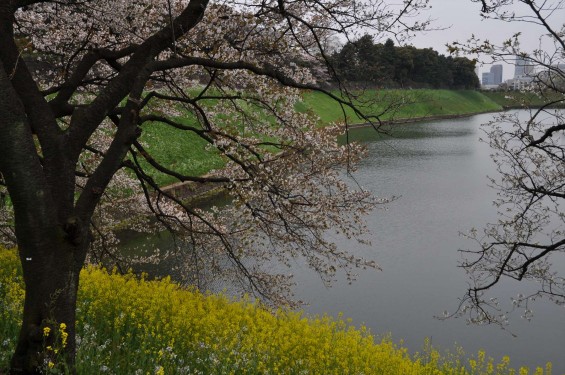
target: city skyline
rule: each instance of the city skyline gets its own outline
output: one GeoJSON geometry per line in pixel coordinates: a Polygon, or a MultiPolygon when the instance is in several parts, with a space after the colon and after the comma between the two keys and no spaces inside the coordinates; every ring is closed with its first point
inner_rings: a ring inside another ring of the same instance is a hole
{"type": "MultiPolygon", "coordinates": [[[[441,54],[448,54],[446,44],[454,42],[464,43],[473,35],[480,40],[488,40],[492,43],[499,45],[516,33],[520,33],[520,44],[523,51],[532,51],[541,47],[539,37],[547,32],[542,27],[533,23],[523,22],[508,23],[481,17],[481,3],[468,0],[430,0],[429,4],[432,8],[420,16],[422,19],[433,18],[432,28],[439,29],[417,34],[408,43],[420,48],[433,48],[441,54]],[[461,17],[462,13],[466,17],[461,17]]],[[[514,78],[514,62],[510,60],[505,62],[492,62],[488,56],[483,56],[478,63],[479,79],[483,72],[489,72],[492,64],[500,64],[504,66],[502,81],[514,78]]],[[[565,18],[565,9],[556,10],[550,20],[555,26],[560,26],[565,18]]],[[[517,2],[512,9],[518,15],[525,11],[525,6],[517,2]]],[[[467,56],[472,58],[477,56],[467,56]]]]}

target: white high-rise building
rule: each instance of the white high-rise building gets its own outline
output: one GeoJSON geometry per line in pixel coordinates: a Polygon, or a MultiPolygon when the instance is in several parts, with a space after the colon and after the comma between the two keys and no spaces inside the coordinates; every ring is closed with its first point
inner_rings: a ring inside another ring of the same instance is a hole
{"type": "Polygon", "coordinates": [[[517,79],[531,76],[534,70],[534,66],[521,56],[516,56],[515,65],[514,78],[517,79]]]}

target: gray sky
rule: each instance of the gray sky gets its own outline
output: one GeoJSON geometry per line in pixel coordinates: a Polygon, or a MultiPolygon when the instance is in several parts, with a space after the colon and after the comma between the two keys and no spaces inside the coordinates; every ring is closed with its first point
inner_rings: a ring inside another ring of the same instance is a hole
{"type": "MultiPolygon", "coordinates": [[[[473,34],[483,40],[487,39],[494,44],[499,44],[517,32],[521,32],[521,46],[523,51],[531,51],[539,46],[539,37],[545,31],[538,26],[530,23],[508,23],[492,20],[482,20],[480,16],[481,4],[466,0],[429,0],[432,7],[427,14],[435,20],[432,26],[439,27],[449,27],[445,30],[430,31],[416,37],[410,43],[419,48],[431,47],[441,54],[447,55],[445,44],[454,41],[464,42],[473,34]]],[[[503,79],[513,78],[513,66],[504,64],[503,79]]],[[[563,23],[565,19],[565,11],[560,9],[559,14],[553,14],[552,20],[563,23]]],[[[525,10],[524,4],[517,4],[511,9],[518,13],[525,10]]],[[[481,73],[489,70],[491,66],[486,64],[479,68],[481,73]]],[[[489,59],[481,59],[486,63],[489,59]]]]}

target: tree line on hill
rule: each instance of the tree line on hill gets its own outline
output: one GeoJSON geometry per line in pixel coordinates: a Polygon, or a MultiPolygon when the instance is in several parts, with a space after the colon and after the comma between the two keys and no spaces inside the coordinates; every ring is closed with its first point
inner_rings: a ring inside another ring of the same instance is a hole
{"type": "Polygon", "coordinates": [[[357,40],[348,42],[339,50],[334,53],[331,58],[339,77],[349,84],[362,84],[366,86],[394,88],[436,88],[459,89],[471,89],[480,87],[479,79],[475,73],[475,61],[462,57],[445,56],[430,48],[421,49],[411,46],[396,47],[391,39],[387,39],[385,43],[375,43],[371,35],[367,34],[357,40]]]}

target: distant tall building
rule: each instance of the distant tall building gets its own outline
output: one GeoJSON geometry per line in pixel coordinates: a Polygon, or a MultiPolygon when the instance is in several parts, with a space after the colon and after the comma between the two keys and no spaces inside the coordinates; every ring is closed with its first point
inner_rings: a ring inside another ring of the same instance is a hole
{"type": "Polygon", "coordinates": [[[533,65],[526,61],[523,57],[519,56],[516,56],[515,65],[514,77],[515,79],[530,76],[533,72],[533,65]]]}
{"type": "Polygon", "coordinates": [[[494,74],[490,72],[485,72],[483,73],[482,74],[482,85],[485,86],[494,85],[494,74]]]}
{"type": "Polygon", "coordinates": [[[493,76],[493,83],[491,84],[498,85],[502,83],[503,71],[503,67],[501,64],[497,64],[492,66],[491,65],[490,72],[493,76]]]}
{"type": "Polygon", "coordinates": [[[492,65],[489,72],[486,72],[482,73],[482,79],[481,81],[483,86],[497,86],[501,84],[502,82],[503,70],[503,66],[499,64],[495,65],[492,65]]]}

